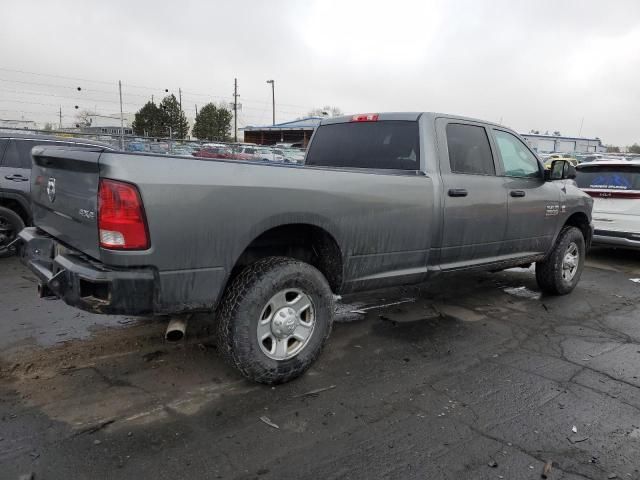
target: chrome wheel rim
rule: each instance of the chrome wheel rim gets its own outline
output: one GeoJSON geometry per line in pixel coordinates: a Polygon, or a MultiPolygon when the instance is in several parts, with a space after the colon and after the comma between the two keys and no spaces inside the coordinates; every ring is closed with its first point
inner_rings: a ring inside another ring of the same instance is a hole
{"type": "Polygon", "coordinates": [[[566,250],[563,258],[562,267],[562,277],[565,281],[570,282],[575,276],[577,272],[579,264],[579,250],[577,244],[572,241],[568,246],[566,250]]]}
{"type": "Polygon", "coordinates": [[[257,326],[257,339],[262,352],[269,358],[280,361],[293,358],[303,350],[311,338],[315,325],[315,309],[311,298],[300,289],[288,288],[278,292],[267,302],[260,315],[257,326]]]}

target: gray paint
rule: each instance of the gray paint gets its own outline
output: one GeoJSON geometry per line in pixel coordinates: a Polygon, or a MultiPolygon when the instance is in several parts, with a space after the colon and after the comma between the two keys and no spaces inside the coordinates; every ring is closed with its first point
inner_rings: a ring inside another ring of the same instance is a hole
{"type": "MultiPolygon", "coordinates": [[[[542,174],[537,180],[502,177],[499,158],[493,146],[498,176],[451,174],[443,129],[448,121],[469,122],[486,127],[489,136],[493,128],[508,129],[486,122],[432,113],[382,113],[379,120],[419,120],[421,136],[421,172],[403,172],[256,164],[249,162],[183,158],[114,152],[88,153],[39,149],[33,177],[55,175],[62,192],[54,204],[47,204],[41,186],[33,184],[36,224],[68,244],[111,267],[154,267],[158,273],[158,300],[163,309],[210,308],[215,304],[237,259],[254,239],[271,228],[288,224],[310,224],[326,230],[340,246],[344,263],[342,292],[422,281],[435,272],[472,268],[496,268],[546,256],[561,226],[572,212],[583,212],[591,220],[591,198],[566,182],[544,182],[542,174]],[[96,222],[78,216],[79,208],[95,210],[98,176],[132,182],[139,187],[145,208],[152,247],[145,251],[118,252],[98,248],[96,222]],[[76,159],[65,164],[58,160],[56,170],[48,170],[41,160],[54,155],[76,159]],[[449,188],[467,188],[469,196],[455,199],[446,195],[449,188]],[[551,218],[545,215],[547,205],[565,205],[565,211],[551,218]],[[508,192],[514,188],[526,190],[527,197],[512,199],[508,192]]],[[[330,118],[322,124],[349,121],[351,117],[330,118]]]]}

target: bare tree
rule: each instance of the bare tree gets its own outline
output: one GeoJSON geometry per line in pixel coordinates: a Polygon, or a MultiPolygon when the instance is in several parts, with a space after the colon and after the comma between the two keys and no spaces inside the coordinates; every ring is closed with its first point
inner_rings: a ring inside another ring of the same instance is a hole
{"type": "Polygon", "coordinates": [[[309,112],[308,112],[307,116],[322,117],[335,117],[343,115],[342,110],[338,107],[327,105],[321,108],[315,108],[309,112]]]}
{"type": "Polygon", "coordinates": [[[91,126],[92,122],[92,118],[90,118],[96,114],[88,110],[80,110],[75,116],[77,127],[87,127],[91,126]]]}

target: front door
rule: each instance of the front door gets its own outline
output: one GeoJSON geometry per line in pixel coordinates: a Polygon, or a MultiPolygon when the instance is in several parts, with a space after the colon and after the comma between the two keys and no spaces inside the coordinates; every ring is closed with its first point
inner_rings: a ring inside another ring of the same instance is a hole
{"type": "Polygon", "coordinates": [[[516,136],[509,132],[494,128],[492,132],[505,180],[505,193],[508,206],[508,223],[502,255],[519,254],[523,256],[542,254],[549,251],[560,216],[560,191],[558,185],[544,180],[543,166],[525,144],[516,136]]]}
{"type": "Polygon", "coordinates": [[[507,205],[504,199],[504,178],[496,175],[496,165],[490,144],[487,129],[484,125],[457,120],[440,118],[437,125],[439,145],[446,145],[446,150],[440,153],[440,169],[443,182],[444,214],[440,253],[440,264],[443,269],[463,268],[468,265],[495,261],[499,253],[500,243],[504,236],[507,224],[507,205]]]}

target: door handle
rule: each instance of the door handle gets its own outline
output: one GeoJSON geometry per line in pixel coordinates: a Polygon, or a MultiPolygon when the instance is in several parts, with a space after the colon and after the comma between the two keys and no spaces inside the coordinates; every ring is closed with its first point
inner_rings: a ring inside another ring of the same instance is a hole
{"type": "Polygon", "coordinates": [[[447,194],[451,197],[465,197],[468,195],[468,191],[465,189],[449,189],[447,194]]]}
{"type": "Polygon", "coordinates": [[[509,192],[512,197],[525,197],[526,194],[525,191],[521,190],[513,190],[509,192]]]}
{"type": "Polygon", "coordinates": [[[25,177],[19,174],[15,174],[13,175],[9,175],[5,176],[5,179],[15,181],[28,181],[28,178],[25,177]]]}

